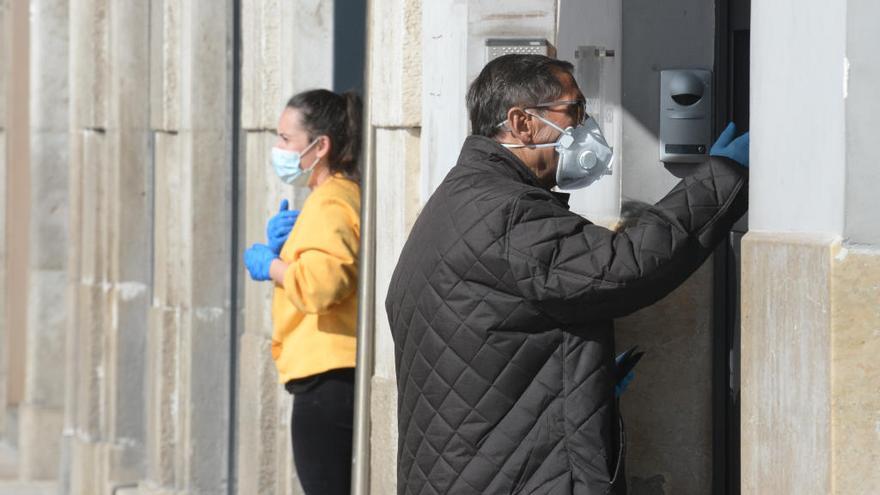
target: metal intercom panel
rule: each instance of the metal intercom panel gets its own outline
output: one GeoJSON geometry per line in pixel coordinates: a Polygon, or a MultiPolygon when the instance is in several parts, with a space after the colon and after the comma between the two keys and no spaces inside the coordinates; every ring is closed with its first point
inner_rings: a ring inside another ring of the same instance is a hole
{"type": "Polygon", "coordinates": [[[710,70],[696,69],[662,70],[660,76],[660,123],[659,127],[660,161],[668,163],[700,163],[707,159],[710,144],[713,106],[712,97],[712,74],[710,70]]]}
{"type": "Polygon", "coordinates": [[[503,55],[512,54],[533,54],[549,56],[555,56],[555,51],[546,39],[530,38],[491,38],[486,40],[485,44],[486,54],[486,63],[503,55]]]}

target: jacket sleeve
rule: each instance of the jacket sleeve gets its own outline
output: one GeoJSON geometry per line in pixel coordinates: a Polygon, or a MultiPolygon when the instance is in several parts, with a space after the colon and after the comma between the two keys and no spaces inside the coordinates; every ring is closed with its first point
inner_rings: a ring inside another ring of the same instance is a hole
{"type": "Polygon", "coordinates": [[[296,241],[284,278],[283,288],[288,298],[300,311],[311,314],[321,314],[350,295],[357,288],[357,266],[359,243],[359,219],[355,211],[341,199],[326,196],[316,198],[305,206],[291,235],[296,241]]]}
{"type": "Polygon", "coordinates": [[[655,302],[679,285],[699,267],[747,208],[747,171],[725,158],[713,158],[698,167],[695,174],[684,179],[658,203],[642,214],[638,221],[624,230],[616,232],[593,224],[539,193],[527,193],[519,198],[513,210],[507,239],[508,258],[517,288],[524,298],[561,323],[568,324],[623,316],[655,302]]]}

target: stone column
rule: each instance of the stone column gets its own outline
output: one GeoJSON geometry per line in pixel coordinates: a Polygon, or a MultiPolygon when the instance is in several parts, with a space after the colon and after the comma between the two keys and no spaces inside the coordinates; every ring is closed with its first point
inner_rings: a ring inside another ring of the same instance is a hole
{"type": "Polygon", "coordinates": [[[141,493],[218,493],[227,491],[229,459],[231,330],[230,300],[232,221],[230,203],[232,179],[231,135],[232,95],[232,2],[161,0],[150,3],[150,122],[155,144],[154,190],[153,291],[147,342],[147,380],[146,479],[141,485],[141,493]]]}
{"type": "Polygon", "coordinates": [[[242,199],[244,223],[236,265],[243,295],[239,359],[237,410],[237,461],[238,493],[302,493],[293,468],[290,434],[291,397],[278,382],[278,376],[270,350],[272,330],[271,315],[271,284],[251,281],[240,260],[244,249],[254,242],[265,242],[265,226],[268,219],[275,213],[282,198],[290,199],[291,208],[300,208],[310,190],[290,188],[279,181],[269,163],[269,151],[276,141],[275,132],[279,116],[286,102],[293,94],[306,89],[332,87],[333,35],[333,3],[319,0],[302,0],[280,3],[267,0],[247,0],[242,3],[242,125],[245,174],[242,199]]]}
{"type": "Polygon", "coordinates": [[[866,494],[880,491],[880,400],[877,393],[880,373],[876,355],[880,352],[880,228],[876,218],[880,180],[876,136],[880,129],[880,105],[876,97],[880,68],[875,49],[880,37],[869,21],[880,13],[876,2],[849,0],[845,9],[827,9],[826,3],[810,0],[798,4],[796,21],[782,6],[757,2],[752,9],[752,124],[750,233],[743,238],[742,443],[742,493],[866,494]],[[811,119],[816,106],[823,108],[821,120],[811,119]],[[810,34],[821,27],[823,34],[820,40],[810,34]]]}
{"type": "Polygon", "coordinates": [[[70,72],[72,83],[70,217],[72,225],[68,293],[72,300],[68,331],[68,395],[66,407],[65,449],[62,463],[63,487],[73,493],[110,493],[114,487],[134,483],[143,476],[145,344],[151,257],[151,135],[149,131],[149,103],[148,6],[116,4],[102,0],[77,0],[73,5],[71,27],[71,57],[70,72]]]}
{"type": "Polygon", "coordinates": [[[7,326],[6,307],[6,273],[7,251],[6,244],[7,160],[6,133],[7,123],[7,106],[9,79],[11,72],[10,61],[11,33],[9,0],[0,0],[0,441],[6,440],[4,434],[6,430],[6,395],[8,375],[7,366],[8,345],[6,339],[7,326]]]}
{"type": "Polygon", "coordinates": [[[25,396],[20,411],[20,478],[25,479],[51,479],[57,476],[59,461],[59,441],[63,418],[64,384],[64,348],[67,229],[67,159],[68,153],[67,130],[68,95],[67,82],[67,2],[56,0],[33,0],[30,9],[31,84],[30,93],[31,205],[29,279],[25,396]]]}
{"type": "MultiPolygon", "coordinates": [[[[373,133],[376,171],[376,218],[380,219],[376,226],[375,367],[371,383],[371,446],[370,493],[392,493],[396,492],[397,437],[397,393],[393,342],[385,310],[384,302],[391,276],[404,243],[422,205],[420,188],[423,169],[421,155],[423,142],[421,138],[422,110],[422,74],[428,66],[437,62],[422,57],[423,26],[438,22],[436,18],[423,17],[423,2],[411,0],[381,0],[370,3],[368,34],[371,38],[367,61],[370,78],[367,82],[369,104],[372,112],[370,126],[363,131],[373,133]]],[[[464,54],[445,54],[453,59],[464,54]]]]}

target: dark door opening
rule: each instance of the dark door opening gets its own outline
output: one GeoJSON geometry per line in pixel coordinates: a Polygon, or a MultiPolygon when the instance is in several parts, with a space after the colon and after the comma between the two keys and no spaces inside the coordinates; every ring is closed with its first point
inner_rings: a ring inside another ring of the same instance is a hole
{"type": "MultiPolygon", "coordinates": [[[[748,229],[747,215],[738,221],[726,240],[715,252],[713,367],[713,492],[717,495],[738,495],[740,491],[740,293],[741,239],[748,229]]],[[[739,132],[749,130],[750,11],[750,0],[716,0],[716,38],[715,63],[716,83],[715,136],[719,134],[729,121],[734,121],[739,132]]]]}

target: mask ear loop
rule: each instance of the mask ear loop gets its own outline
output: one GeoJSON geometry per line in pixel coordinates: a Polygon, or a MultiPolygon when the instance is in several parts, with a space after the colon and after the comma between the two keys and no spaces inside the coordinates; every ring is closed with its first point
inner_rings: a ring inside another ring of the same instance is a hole
{"type": "MultiPolygon", "coordinates": [[[[300,151],[300,157],[304,156],[311,147],[319,141],[321,136],[316,137],[301,153],[300,151]]],[[[319,161],[321,157],[317,157],[313,162],[308,169],[303,169],[303,172],[311,171],[316,165],[319,161]]]]}
{"type": "MultiPolygon", "coordinates": [[[[525,113],[541,120],[541,121],[557,130],[561,133],[555,142],[549,143],[533,144],[529,145],[521,144],[510,144],[502,143],[502,146],[509,148],[531,148],[529,149],[539,148],[560,147],[567,150],[574,142],[574,139],[571,133],[571,128],[563,129],[554,123],[536,114],[529,112],[524,109],[525,113]]],[[[504,120],[495,126],[501,128],[508,123],[508,119],[504,120]]],[[[512,132],[509,128],[507,132],[512,132]]]]}

